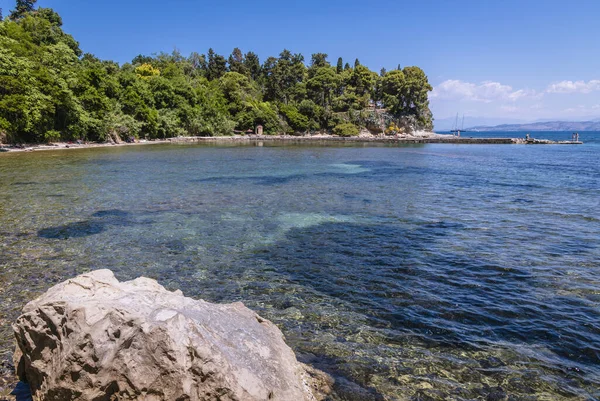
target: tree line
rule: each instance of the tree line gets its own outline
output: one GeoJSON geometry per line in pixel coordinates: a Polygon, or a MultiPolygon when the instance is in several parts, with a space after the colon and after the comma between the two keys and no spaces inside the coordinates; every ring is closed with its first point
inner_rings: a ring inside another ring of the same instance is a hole
{"type": "Polygon", "coordinates": [[[66,140],[104,141],[115,135],[151,139],[184,135],[215,136],[250,130],[261,124],[267,134],[287,133],[295,134],[319,131],[333,132],[342,135],[356,135],[361,128],[390,133],[407,130],[432,128],[432,116],[429,109],[428,92],[432,89],[424,72],[419,67],[408,67],[375,73],[357,60],[351,65],[339,58],[333,66],[325,53],[315,53],[306,61],[303,55],[284,50],[276,57],[269,57],[261,63],[257,54],[235,48],[227,58],[211,49],[205,54],[193,53],[186,57],[177,51],[149,56],[140,55],[122,65],[82,52],[77,41],[62,30],[62,18],[50,8],[35,8],[35,0],[17,0],[15,8],[4,20],[0,8],[0,134],[13,142],[48,142],[66,140]]]}

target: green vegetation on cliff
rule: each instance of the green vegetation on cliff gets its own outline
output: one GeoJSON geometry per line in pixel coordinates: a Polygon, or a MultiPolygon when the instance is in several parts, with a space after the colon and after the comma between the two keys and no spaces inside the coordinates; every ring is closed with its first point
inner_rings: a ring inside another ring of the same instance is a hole
{"type": "Polygon", "coordinates": [[[269,57],[262,63],[254,52],[244,53],[236,47],[228,58],[209,50],[206,55],[194,52],[186,58],[177,51],[151,56],[137,56],[132,61],[121,66],[114,62],[101,60],[81,50],[77,41],[61,29],[63,19],[50,8],[35,8],[35,0],[18,0],[15,8],[5,20],[0,22],[0,132],[14,142],[41,142],[78,139],[102,142],[112,135],[159,138],[181,135],[229,135],[237,131],[248,131],[261,124],[266,133],[300,133],[325,130],[343,135],[356,135],[360,127],[390,131],[432,128],[432,117],[428,105],[428,92],[432,89],[423,71],[415,66],[377,74],[355,60],[353,68],[339,57],[334,67],[329,63],[327,54],[316,53],[309,59],[284,49],[278,57],[269,57]]]}

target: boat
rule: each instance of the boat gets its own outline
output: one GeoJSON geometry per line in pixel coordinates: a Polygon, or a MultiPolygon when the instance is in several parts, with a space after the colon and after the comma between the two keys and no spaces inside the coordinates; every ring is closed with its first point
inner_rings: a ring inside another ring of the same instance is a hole
{"type": "Polygon", "coordinates": [[[457,112],[455,123],[452,130],[449,132],[451,133],[459,137],[460,137],[461,132],[469,132],[465,130],[464,129],[464,115],[463,113],[462,119],[462,123],[460,129],[458,126],[458,114],[457,112]]]}

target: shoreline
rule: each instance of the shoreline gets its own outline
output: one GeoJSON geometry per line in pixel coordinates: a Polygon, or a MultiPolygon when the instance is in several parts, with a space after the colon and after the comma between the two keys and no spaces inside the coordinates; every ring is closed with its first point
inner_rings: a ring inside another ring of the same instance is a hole
{"type": "Polygon", "coordinates": [[[0,145],[0,153],[28,152],[37,151],[115,147],[167,144],[183,144],[227,142],[239,143],[264,142],[283,142],[294,143],[311,142],[366,143],[407,144],[583,144],[578,141],[555,141],[539,139],[527,140],[523,138],[486,138],[458,137],[450,135],[431,133],[426,133],[422,135],[380,136],[366,136],[344,137],[329,135],[309,135],[305,136],[283,135],[243,135],[206,137],[190,136],[151,140],[143,140],[132,143],[73,143],[61,142],[49,144],[26,144],[19,147],[12,145],[0,145]]]}
{"type": "Polygon", "coordinates": [[[58,150],[84,149],[93,148],[115,147],[132,146],[142,145],[161,144],[170,143],[170,140],[162,140],[144,141],[132,143],[110,143],[108,142],[102,143],[93,142],[77,144],[79,143],[58,142],[50,144],[25,144],[19,147],[12,145],[0,145],[0,154],[5,153],[14,153],[39,151],[58,150]]]}

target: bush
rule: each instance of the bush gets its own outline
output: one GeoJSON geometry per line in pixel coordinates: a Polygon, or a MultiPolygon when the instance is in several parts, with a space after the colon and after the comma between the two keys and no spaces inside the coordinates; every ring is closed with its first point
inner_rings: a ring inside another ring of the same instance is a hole
{"type": "Polygon", "coordinates": [[[246,103],[244,111],[238,113],[235,117],[237,121],[237,128],[241,130],[253,130],[258,125],[262,125],[264,129],[264,134],[276,134],[282,130],[279,118],[278,109],[272,104],[268,102],[262,102],[253,100],[246,103]]]}
{"type": "Polygon", "coordinates": [[[404,133],[405,129],[394,122],[391,122],[390,124],[385,131],[385,134],[390,135],[392,135],[400,133],[404,133]]]}
{"type": "Polygon", "coordinates": [[[333,128],[333,134],[345,137],[356,136],[359,134],[359,128],[354,125],[355,124],[349,123],[341,123],[343,124],[339,124],[333,128]]]}
{"type": "Polygon", "coordinates": [[[60,141],[61,137],[61,133],[55,130],[49,130],[51,131],[47,131],[44,135],[44,139],[47,143],[56,142],[60,141]]]}
{"type": "Polygon", "coordinates": [[[142,123],[136,120],[133,116],[122,113],[119,109],[107,116],[105,131],[98,139],[103,140],[110,139],[112,133],[115,133],[122,137],[126,138],[130,136],[139,137],[142,127],[142,123]]]}
{"type": "Polygon", "coordinates": [[[306,131],[309,127],[309,118],[299,112],[297,108],[291,105],[279,104],[279,110],[286,120],[289,125],[295,132],[302,131],[306,131]]]}

